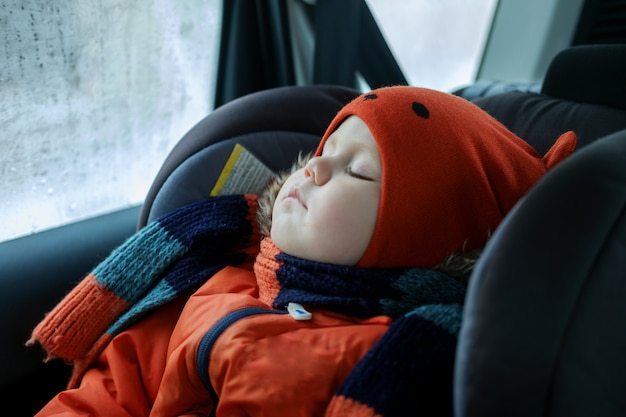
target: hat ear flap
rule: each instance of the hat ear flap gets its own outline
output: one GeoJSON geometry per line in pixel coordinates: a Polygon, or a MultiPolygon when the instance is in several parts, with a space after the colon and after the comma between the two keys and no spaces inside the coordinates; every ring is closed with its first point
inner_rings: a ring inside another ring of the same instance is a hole
{"type": "Polygon", "coordinates": [[[574,152],[577,142],[577,135],[572,131],[568,131],[560,136],[554,144],[543,157],[542,160],[547,169],[549,170],[572,153],[574,152]]]}

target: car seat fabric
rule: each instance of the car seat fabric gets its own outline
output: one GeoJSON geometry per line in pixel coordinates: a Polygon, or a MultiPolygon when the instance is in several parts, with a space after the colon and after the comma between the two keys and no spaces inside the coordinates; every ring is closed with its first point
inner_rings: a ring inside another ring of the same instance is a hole
{"type": "Polygon", "coordinates": [[[552,60],[545,76],[542,88],[542,93],[550,96],[583,103],[592,103],[621,109],[626,111],[626,83],[623,78],[626,73],[626,44],[606,44],[604,45],[587,45],[568,48],[562,51],[552,60]]]}
{"type": "Polygon", "coordinates": [[[476,99],[473,102],[504,124],[516,134],[527,141],[542,155],[552,146],[556,137],[565,131],[572,130],[577,134],[579,149],[600,138],[619,130],[626,129],[626,111],[618,108],[588,103],[584,103],[557,98],[542,94],[511,92],[476,99]]]}
{"type": "Polygon", "coordinates": [[[517,83],[500,81],[486,80],[478,80],[471,84],[452,91],[452,93],[472,101],[482,97],[514,92],[521,92],[526,93],[530,92],[535,93],[541,93],[542,83],[517,83]]]}
{"type": "Polygon", "coordinates": [[[455,373],[455,407],[457,417],[472,416],[621,416],[626,415],[626,398],[623,394],[626,386],[626,333],[623,329],[626,316],[626,145],[626,129],[599,140],[576,153],[549,172],[513,210],[496,231],[471,277],[464,311],[465,317],[459,340],[455,373]]]}
{"type": "Polygon", "coordinates": [[[552,60],[544,78],[540,92],[523,92],[517,91],[472,98],[473,102],[478,105],[504,124],[515,133],[526,140],[542,155],[552,146],[555,137],[567,130],[574,130],[578,137],[578,149],[602,137],[619,130],[626,128],[626,83],[623,78],[626,73],[626,45],[613,45],[588,45],[569,48],[562,51],[552,60]]]}
{"type": "Polygon", "coordinates": [[[340,108],[360,93],[356,90],[338,86],[316,85],[281,87],[257,92],[234,100],[218,108],[193,127],[176,145],[165,160],[148,193],[138,220],[138,228],[174,209],[208,196],[235,144],[240,143],[270,169],[277,171],[289,168],[300,151],[306,152],[314,150],[329,123],[340,108]]]}

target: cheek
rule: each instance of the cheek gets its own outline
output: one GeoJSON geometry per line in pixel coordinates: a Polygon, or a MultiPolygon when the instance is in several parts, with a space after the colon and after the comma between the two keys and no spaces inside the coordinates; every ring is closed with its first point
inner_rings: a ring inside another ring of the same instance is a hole
{"type": "MultiPolygon", "coordinates": [[[[279,198],[274,208],[271,235],[273,241],[281,250],[291,255],[316,261],[347,265],[354,265],[359,261],[369,245],[377,220],[380,197],[380,188],[368,186],[355,188],[352,182],[349,186],[323,187],[309,191],[308,199],[309,210],[302,210],[289,202],[281,203],[279,198]]],[[[285,183],[284,190],[290,187],[285,183]]]]}
{"type": "Polygon", "coordinates": [[[316,214],[316,218],[312,221],[311,226],[317,225],[317,233],[324,234],[323,240],[327,241],[328,248],[334,251],[348,253],[351,257],[355,258],[354,263],[358,261],[367,248],[373,234],[377,219],[380,194],[378,191],[371,191],[358,193],[345,193],[328,199],[328,203],[324,205],[324,209],[316,214]]]}
{"type": "Polygon", "coordinates": [[[300,235],[299,231],[303,226],[305,218],[301,208],[297,207],[295,202],[291,201],[284,201],[289,191],[297,173],[290,176],[281,187],[274,202],[272,213],[270,228],[270,236],[276,245],[282,250],[289,253],[299,246],[300,235]]]}
{"type": "Polygon", "coordinates": [[[335,230],[342,230],[346,232],[353,232],[362,235],[366,233],[375,226],[378,210],[378,201],[373,198],[365,198],[361,195],[349,196],[351,195],[343,195],[341,199],[336,200],[326,206],[324,211],[324,215],[327,221],[332,225],[335,230]]]}

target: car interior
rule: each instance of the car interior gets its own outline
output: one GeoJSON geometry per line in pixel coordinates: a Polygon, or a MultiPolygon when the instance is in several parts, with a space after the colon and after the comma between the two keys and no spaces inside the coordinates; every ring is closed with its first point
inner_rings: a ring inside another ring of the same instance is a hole
{"type": "MultiPolygon", "coordinates": [[[[625,0],[548,0],[529,14],[530,20],[548,12],[551,21],[534,51],[515,50],[516,42],[533,35],[516,33],[514,0],[499,0],[496,6],[481,63],[486,68],[469,83],[448,90],[482,108],[544,155],[560,134],[572,129],[579,139],[575,153],[547,174],[508,215],[493,234],[470,279],[455,364],[454,416],[626,416],[626,333],[622,329],[626,316],[626,6],[625,0]],[[535,63],[536,79],[529,81],[497,76],[496,68],[515,54],[535,63]]],[[[337,111],[360,93],[379,86],[410,83],[387,40],[367,1],[223,1],[213,110],[198,121],[177,141],[161,164],[141,204],[0,243],[1,391],[12,415],[32,415],[67,384],[71,368],[61,361],[44,362],[40,348],[24,346],[34,326],[85,274],[136,231],[162,215],[209,195],[234,147],[239,144],[274,172],[288,168],[299,153],[312,151],[337,111]],[[301,38],[308,38],[312,60],[308,79],[299,71],[301,38]]]]}

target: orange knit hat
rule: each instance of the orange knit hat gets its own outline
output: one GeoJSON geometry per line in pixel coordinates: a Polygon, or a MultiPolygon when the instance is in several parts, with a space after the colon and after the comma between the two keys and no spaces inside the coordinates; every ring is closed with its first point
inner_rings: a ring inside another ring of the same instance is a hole
{"type": "Polygon", "coordinates": [[[451,253],[481,247],[512,207],[550,168],[573,152],[576,146],[576,136],[572,131],[563,134],[543,158],[526,142],[518,137],[480,108],[464,99],[450,94],[422,88],[398,86],[381,88],[359,96],[340,110],[327,129],[316,152],[319,156],[328,136],[350,115],[356,115],[366,123],[377,143],[382,162],[382,188],[377,222],[370,244],[357,265],[364,267],[433,267],[451,253]]]}

